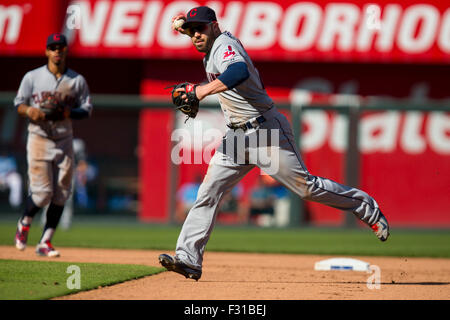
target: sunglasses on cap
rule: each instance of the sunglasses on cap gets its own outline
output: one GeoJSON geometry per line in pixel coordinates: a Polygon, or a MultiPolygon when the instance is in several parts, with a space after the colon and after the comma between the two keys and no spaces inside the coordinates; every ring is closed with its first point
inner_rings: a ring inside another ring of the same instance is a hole
{"type": "Polygon", "coordinates": [[[53,44],[48,46],[47,45],[47,49],[52,51],[56,51],[58,49],[61,51],[65,49],[66,47],[66,46],[59,44],[53,44]]]}
{"type": "Polygon", "coordinates": [[[186,29],[187,34],[192,37],[194,36],[196,32],[203,33],[205,32],[209,25],[213,23],[214,22],[210,22],[210,23],[201,24],[187,28],[186,29]]]}

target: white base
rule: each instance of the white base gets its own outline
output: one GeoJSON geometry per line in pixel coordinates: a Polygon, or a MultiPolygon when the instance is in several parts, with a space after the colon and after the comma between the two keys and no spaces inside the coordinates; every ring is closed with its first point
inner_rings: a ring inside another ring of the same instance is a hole
{"type": "Polygon", "coordinates": [[[315,263],[315,270],[320,271],[331,271],[335,270],[342,271],[362,271],[366,272],[369,271],[369,263],[360,260],[349,258],[333,258],[324,260],[315,263]]]}

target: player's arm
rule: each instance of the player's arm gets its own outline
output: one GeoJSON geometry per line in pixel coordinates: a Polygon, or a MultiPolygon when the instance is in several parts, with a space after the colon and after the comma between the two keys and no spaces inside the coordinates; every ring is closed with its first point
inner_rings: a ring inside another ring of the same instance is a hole
{"type": "Polygon", "coordinates": [[[226,70],[219,77],[213,81],[207,84],[196,87],[196,94],[198,99],[201,100],[209,95],[218,93],[233,89],[249,78],[250,75],[247,66],[245,62],[235,62],[237,63],[230,64],[226,70]]]}
{"type": "Polygon", "coordinates": [[[18,114],[24,117],[26,117],[34,121],[43,120],[45,119],[45,113],[41,110],[39,108],[35,108],[31,106],[29,106],[25,104],[21,104],[17,106],[17,110],[18,114]]]}
{"type": "Polygon", "coordinates": [[[68,116],[72,119],[79,120],[87,118],[89,118],[92,112],[92,107],[90,95],[88,86],[86,80],[80,74],[79,78],[80,84],[80,93],[78,103],[78,107],[76,108],[72,108],[70,111],[70,116],[68,116]]]}
{"type": "Polygon", "coordinates": [[[29,105],[32,97],[32,83],[31,74],[27,73],[22,80],[18,91],[16,96],[14,100],[14,104],[19,115],[30,119],[34,121],[45,120],[45,113],[41,110],[39,108],[35,108],[29,105]]]}

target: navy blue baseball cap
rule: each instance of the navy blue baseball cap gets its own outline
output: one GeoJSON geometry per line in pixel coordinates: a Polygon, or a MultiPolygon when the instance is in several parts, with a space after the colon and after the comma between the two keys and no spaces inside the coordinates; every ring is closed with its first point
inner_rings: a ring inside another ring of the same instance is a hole
{"type": "Polygon", "coordinates": [[[58,33],[54,33],[52,34],[47,37],[46,47],[48,47],[51,45],[57,44],[65,46],[67,46],[67,41],[65,35],[58,33]]]}
{"type": "Polygon", "coordinates": [[[216,15],[214,11],[210,8],[206,6],[201,6],[193,8],[189,11],[188,12],[186,16],[186,21],[182,26],[183,29],[189,28],[191,24],[196,23],[209,23],[217,21],[216,15]]]}

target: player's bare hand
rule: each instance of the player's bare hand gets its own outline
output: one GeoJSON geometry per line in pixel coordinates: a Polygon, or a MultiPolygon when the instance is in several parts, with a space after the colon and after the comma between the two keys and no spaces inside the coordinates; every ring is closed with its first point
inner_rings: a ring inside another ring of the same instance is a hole
{"type": "Polygon", "coordinates": [[[27,111],[26,109],[26,115],[33,121],[45,120],[45,113],[41,110],[37,108],[32,107],[28,107],[27,111]]]}
{"type": "Polygon", "coordinates": [[[187,32],[185,29],[181,28],[182,24],[186,21],[186,17],[183,15],[178,15],[172,18],[172,29],[179,32],[183,34],[187,34],[187,32]]]}

